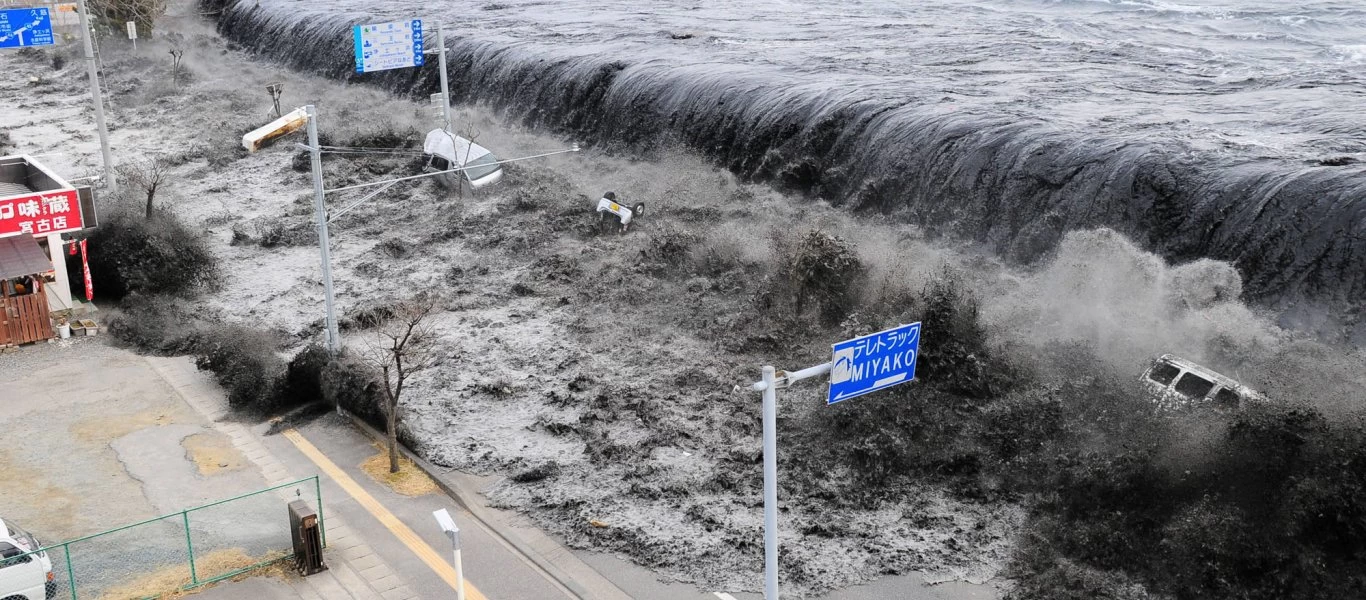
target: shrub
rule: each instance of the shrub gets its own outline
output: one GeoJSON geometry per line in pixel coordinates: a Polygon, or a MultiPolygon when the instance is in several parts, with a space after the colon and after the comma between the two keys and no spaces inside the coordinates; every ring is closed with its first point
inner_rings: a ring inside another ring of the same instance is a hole
{"type": "Polygon", "coordinates": [[[150,38],[154,23],[166,13],[166,0],[90,0],[87,6],[98,22],[104,29],[117,35],[124,31],[124,24],[130,21],[135,22],[140,37],[150,38]]]}
{"type": "Polygon", "coordinates": [[[320,344],[315,343],[308,345],[288,362],[282,381],[278,387],[279,395],[278,405],[283,408],[303,405],[322,400],[324,396],[322,386],[322,372],[331,358],[330,353],[320,344]]]}
{"type": "Polygon", "coordinates": [[[794,313],[800,317],[809,308],[813,308],[827,325],[836,324],[844,318],[854,306],[858,288],[865,273],[865,269],[853,247],[842,239],[814,228],[796,240],[781,236],[775,238],[775,250],[780,262],[776,281],[779,285],[773,291],[774,295],[794,297],[794,313]]]}
{"type": "Polygon", "coordinates": [[[338,405],[356,415],[372,426],[380,430],[384,429],[386,422],[381,409],[383,400],[378,373],[362,360],[349,355],[344,355],[330,360],[322,369],[320,383],[324,401],[331,405],[338,405]]]}
{"type": "MultiPolygon", "coordinates": [[[[158,213],[147,219],[122,212],[105,221],[89,236],[89,265],[96,292],[105,298],[120,299],[132,293],[147,295],[160,294],[180,295],[213,283],[218,273],[216,257],[210,252],[203,238],[170,214],[158,213]]],[[[68,257],[68,266],[74,266],[74,273],[80,273],[80,262],[78,257],[68,257]]],[[[73,278],[74,285],[81,278],[73,278]]]]}
{"type": "Polygon", "coordinates": [[[196,365],[202,370],[210,371],[218,382],[227,392],[229,406],[234,410],[258,414],[267,414],[279,408],[278,382],[285,373],[285,362],[277,355],[275,341],[262,331],[240,326],[221,326],[202,335],[196,345],[196,365]]]}
{"type": "Polygon", "coordinates": [[[179,303],[172,299],[159,296],[146,297],[134,294],[124,298],[118,309],[106,318],[106,330],[112,337],[141,351],[166,355],[190,353],[195,349],[199,333],[194,317],[179,303]]]}

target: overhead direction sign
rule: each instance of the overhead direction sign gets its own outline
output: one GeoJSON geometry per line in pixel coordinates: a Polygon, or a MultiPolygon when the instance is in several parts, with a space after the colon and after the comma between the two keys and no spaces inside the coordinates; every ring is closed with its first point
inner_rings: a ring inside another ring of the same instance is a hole
{"type": "Polygon", "coordinates": [[[0,48],[18,48],[36,46],[53,45],[55,41],[49,8],[21,8],[17,9],[0,10],[0,48]]]}
{"type": "Polygon", "coordinates": [[[423,24],[419,18],[409,21],[362,25],[356,25],[353,29],[356,65],[356,73],[362,73],[410,67],[418,67],[424,65],[423,50],[423,24]]]}
{"type": "Polygon", "coordinates": [[[827,403],[831,404],[914,380],[921,326],[918,322],[834,344],[827,403]]]}

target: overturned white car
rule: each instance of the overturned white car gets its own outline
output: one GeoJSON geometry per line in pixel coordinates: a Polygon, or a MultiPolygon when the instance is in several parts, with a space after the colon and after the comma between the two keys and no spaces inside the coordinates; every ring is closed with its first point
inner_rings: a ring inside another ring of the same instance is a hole
{"type": "Polygon", "coordinates": [[[1175,409],[1185,407],[1211,406],[1220,409],[1238,409],[1250,403],[1266,402],[1267,398],[1258,392],[1230,378],[1190,361],[1168,354],[1155,360],[1142,376],[1142,380],[1153,393],[1155,402],[1165,409],[1175,409]]]}
{"type": "Polygon", "coordinates": [[[468,139],[454,134],[444,129],[435,129],[428,133],[424,142],[425,169],[429,172],[441,172],[464,168],[463,175],[458,171],[439,174],[435,178],[446,187],[456,190],[462,183],[462,179],[469,182],[470,187],[476,190],[498,182],[502,179],[503,171],[498,159],[492,152],[468,139]]]}

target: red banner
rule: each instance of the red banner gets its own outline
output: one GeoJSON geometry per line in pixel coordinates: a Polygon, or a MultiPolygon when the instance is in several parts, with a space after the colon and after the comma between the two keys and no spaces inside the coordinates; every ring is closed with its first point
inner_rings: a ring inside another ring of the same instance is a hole
{"type": "Polygon", "coordinates": [[[81,249],[83,268],[83,274],[86,297],[87,301],[93,301],[93,283],[88,262],[87,247],[87,240],[80,240],[79,244],[81,249]]]}
{"type": "Polygon", "coordinates": [[[0,238],[18,234],[29,234],[37,236],[80,230],[83,226],[79,197],[74,189],[16,196],[0,199],[0,238]]]}

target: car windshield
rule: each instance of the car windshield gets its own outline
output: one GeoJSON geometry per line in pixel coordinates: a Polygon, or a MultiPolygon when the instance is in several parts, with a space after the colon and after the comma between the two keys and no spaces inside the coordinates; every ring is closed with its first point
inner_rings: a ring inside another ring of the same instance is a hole
{"type": "Polygon", "coordinates": [[[5,527],[10,538],[18,542],[27,551],[37,550],[39,547],[38,543],[32,535],[20,527],[6,520],[5,527]]]}
{"type": "Polygon", "coordinates": [[[471,160],[465,165],[466,169],[465,174],[470,181],[474,181],[485,177],[501,169],[501,166],[497,164],[497,159],[493,154],[488,153],[471,160]]]}

